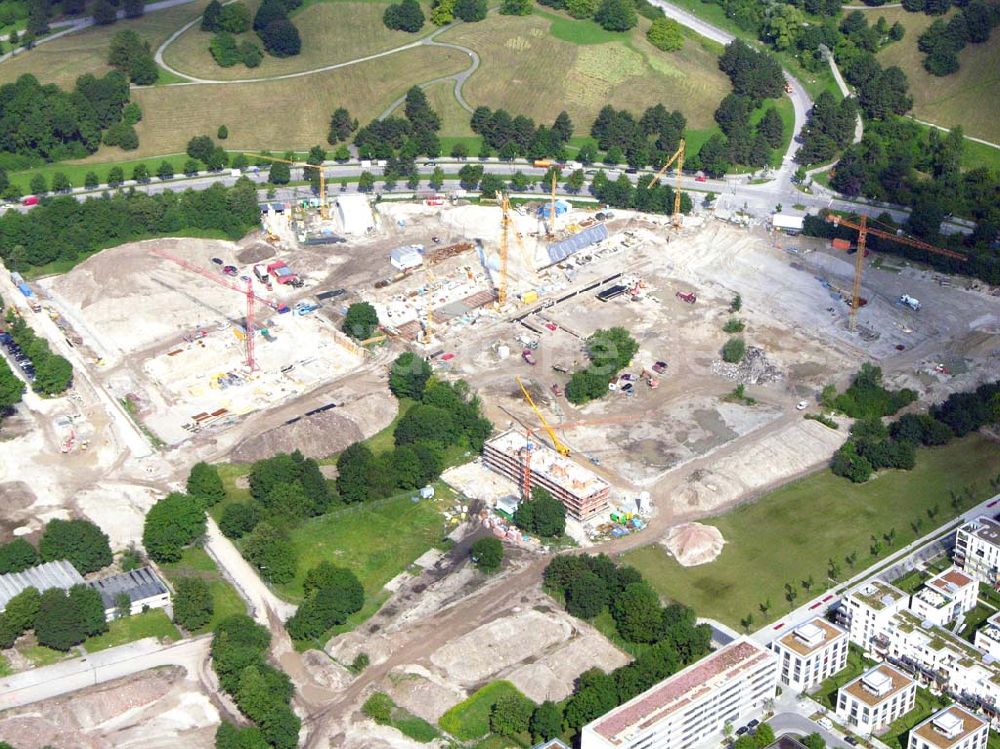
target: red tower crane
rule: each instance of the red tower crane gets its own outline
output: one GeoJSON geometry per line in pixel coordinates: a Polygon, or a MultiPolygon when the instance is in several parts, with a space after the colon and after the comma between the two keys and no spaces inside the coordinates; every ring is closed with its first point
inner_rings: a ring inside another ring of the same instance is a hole
{"type": "Polygon", "coordinates": [[[188,270],[198,274],[220,285],[242,294],[246,297],[245,337],[246,357],[247,368],[252,372],[256,370],[256,362],[254,357],[255,303],[259,301],[277,312],[287,311],[287,306],[277,301],[256,294],[253,288],[252,279],[247,279],[245,288],[220,276],[213,270],[189,262],[160,249],[152,249],[150,253],[170,261],[188,270]]]}

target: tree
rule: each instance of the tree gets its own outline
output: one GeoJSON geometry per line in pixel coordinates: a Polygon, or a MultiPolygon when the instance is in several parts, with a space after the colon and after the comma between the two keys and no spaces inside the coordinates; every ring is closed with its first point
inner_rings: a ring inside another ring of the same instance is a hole
{"type": "Polygon", "coordinates": [[[96,25],[110,25],[116,22],[117,18],[117,9],[107,0],[97,0],[92,8],[92,17],[96,25]]]}
{"type": "Polygon", "coordinates": [[[211,0],[203,12],[200,30],[208,32],[217,32],[221,30],[221,15],[223,7],[219,0],[211,0]]]}
{"type": "Polygon", "coordinates": [[[566,0],[566,11],[574,18],[581,19],[592,18],[598,7],[599,0],[566,0]]]}
{"type": "Polygon", "coordinates": [[[503,546],[499,539],[491,536],[478,539],[472,546],[470,553],[473,562],[478,569],[488,574],[497,571],[500,567],[504,556],[503,546]]]}
{"type": "Polygon", "coordinates": [[[454,15],[460,19],[467,22],[476,22],[484,20],[488,12],[487,0],[456,0],[454,10],[454,15]]]}
{"type": "Polygon", "coordinates": [[[295,550],[286,534],[268,522],[261,522],[244,541],[243,550],[245,558],[257,567],[266,581],[270,583],[282,584],[290,581],[295,575],[297,560],[295,550]]]}
{"type": "Polygon", "coordinates": [[[647,32],[647,40],[662,51],[670,52],[680,50],[684,43],[683,31],[679,23],[672,19],[656,18],[647,32]]]}
{"type": "Polygon", "coordinates": [[[16,538],[10,542],[0,545],[0,574],[5,574],[23,571],[38,564],[40,560],[37,550],[25,538],[16,538]]]}
{"type": "MultiPolygon", "coordinates": [[[[277,20],[287,20],[287,8],[283,0],[264,0],[258,8],[254,16],[252,28],[259,33],[266,29],[271,23],[277,20]]],[[[220,15],[219,27],[216,31],[221,31],[221,17],[220,15]]]]}
{"type": "Polygon", "coordinates": [[[565,591],[566,609],[570,614],[583,619],[591,619],[599,613],[608,603],[609,592],[605,580],[589,570],[574,577],[570,582],[565,591]]]}
{"type": "Polygon", "coordinates": [[[233,503],[226,505],[219,521],[220,530],[227,538],[238,539],[252,531],[260,521],[261,515],[256,504],[245,501],[245,503],[233,503]]]}
{"type": "Polygon", "coordinates": [[[174,176],[174,169],[172,164],[168,161],[164,160],[160,164],[157,170],[157,177],[164,181],[172,179],[174,176]]]}
{"type": "Polygon", "coordinates": [[[756,729],[753,737],[755,746],[759,749],[761,749],[775,742],[775,735],[773,730],[770,725],[766,723],[761,723],[756,729]]]}
{"type": "Polygon", "coordinates": [[[371,337],[378,328],[379,322],[375,308],[369,302],[358,302],[350,305],[341,326],[342,330],[351,337],[357,340],[365,340],[371,337]]]}
{"type": "Polygon", "coordinates": [[[562,730],[562,712],[558,705],[550,700],[546,700],[537,707],[533,712],[530,720],[529,727],[533,740],[540,743],[550,740],[559,736],[562,730]]]}
{"type": "Polygon", "coordinates": [[[443,26],[452,23],[454,19],[454,8],[455,0],[436,0],[431,12],[431,21],[434,25],[443,26]]]}
{"type": "Polygon", "coordinates": [[[500,8],[500,14],[507,15],[525,16],[531,14],[533,5],[531,0],[502,0],[500,8]]]}
{"type": "Polygon", "coordinates": [[[154,505],[146,515],[143,534],[143,545],[151,558],[160,563],[177,562],[180,558],[184,547],[191,544],[205,533],[206,521],[204,506],[199,498],[175,492],[169,494],[154,505]]]}
{"type": "Polygon", "coordinates": [[[737,363],[742,361],[746,353],[746,344],[743,338],[739,336],[732,336],[722,348],[721,353],[723,361],[730,363],[737,363]]]}
{"type": "Polygon", "coordinates": [[[336,480],[338,493],[345,502],[356,502],[363,501],[368,498],[368,486],[367,479],[375,458],[370,449],[362,443],[357,442],[350,445],[338,456],[337,463],[338,475],[336,480]]]}
{"type": "Polygon", "coordinates": [[[826,743],[822,736],[817,732],[812,732],[803,738],[801,741],[808,749],[826,749],[826,743]]]}
{"type": "Polygon", "coordinates": [[[84,635],[89,637],[106,632],[108,628],[106,620],[104,603],[98,590],[86,584],[78,584],[71,587],[68,592],[69,604],[76,609],[84,635]]]}
{"type": "Polygon", "coordinates": [[[108,179],[107,183],[109,187],[115,188],[121,186],[124,181],[124,172],[122,168],[117,166],[111,168],[108,173],[108,179]]]}
{"type": "Polygon", "coordinates": [[[227,4],[223,7],[219,20],[219,30],[234,34],[239,34],[244,33],[250,30],[252,26],[252,19],[250,10],[244,2],[233,2],[227,4]]]}
{"type": "Polygon", "coordinates": [[[496,701],[490,711],[489,720],[490,730],[494,733],[503,736],[513,737],[528,730],[535,707],[531,700],[519,693],[515,693],[502,696],[496,701]]]}
{"type": "Polygon", "coordinates": [[[358,125],[357,120],[351,118],[350,114],[346,108],[341,107],[335,110],[331,117],[328,138],[329,144],[335,144],[348,139],[353,131],[356,130],[358,125]]]}
{"type": "Polygon", "coordinates": [[[57,172],[53,175],[52,182],[52,191],[55,193],[63,193],[71,191],[72,186],[66,174],[62,172],[57,172]]]}
{"type": "Polygon", "coordinates": [[[396,30],[401,30],[414,33],[421,29],[426,19],[424,14],[417,0],[403,0],[398,4],[394,4],[387,7],[383,16],[383,21],[386,27],[396,30]]]}
{"type": "Polygon", "coordinates": [[[43,561],[68,560],[81,574],[85,575],[103,568],[111,564],[113,560],[108,537],[98,526],[87,520],[81,519],[69,520],[53,519],[47,523],[39,544],[39,552],[43,561]]]}
{"type": "Polygon", "coordinates": [[[358,192],[365,193],[370,192],[374,189],[375,183],[374,175],[368,171],[362,171],[359,177],[357,188],[358,192]]]}
{"type": "Polygon", "coordinates": [[[272,162],[269,168],[268,182],[277,185],[287,184],[290,180],[290,165],[279,162],[272,162]]]}
{"type": "Polygon", "coordinates": [[[39,173],[32,176],[29,184],[29,188],[34,195],[43,195],[48,192],[48,182],[43,174],[39,173]]]}
{"type": "Polygon", "coordinates": [[[214,613],[214,600],[208,584],[203,579],[192,577],[182,577],[176,585],[173,601],[174,621],[186,630],[193,631],[205,626],[211,619],[214,613]]]}
{"type": "Polygon", "coordinates": [[[145,7],[145,0],[123,0],[123,5],[125,18],[132,19],[140,17],[144,15],[145,7]]]}
{"type": "Polygon", "coordinates": [[[98,175],[95,172],[91,171],[85,175],[84,182],[84,187],[89,190],[95,189],[100,183],[98,175]]]}
{"type": "Polygon", "coordinates": [[[140,163],[133,168],[132,179],[139,184],[146,184],[151,180],[149,170],[145,163],[140,163]]]}
{"type": "Polygon", "coordinates": [[[298,55],[301,51],[301,38],[297,28],[290,20],[279,18],[268,24],[259,34],[266,51],[275,57],[282,58],[298,55]]]}
{"type": "Polygon", "coordinates": [[[13,647],[16,640],[28,630],[34,627],[37,619],[40,606],[40,593],[35,587],[28,587],[11,598],[0,616],[0,647],[7,648],[13,647]]]}
{"type": "Polygon", "coordinates": [[[534,487],[531,499],[523,501],[515,512],[513,520],[517,527],[543,537],[561,536],[565,530],[565,507],[546,490],[542,487],[534,487]]]}
{"type": "Polygon", "coordinates": [[[612,31],[626,31],[634,27],[638,21],[635,4],[629,0],[603,0],[594,15],[594,20],[607,30],[612,31]]]}
{"type": "Polygon", "coordinates": [[[455,416],[446,409],[433,405],[421,403],[409,409],[397,424],[394,433],[395,444],[398,446],[423,442],[433,443],[445,447],[456,442],[462,436],[457,428],[455,416]]]}
{"type": "Polygon", "coordinates": [[[611,612],[620,635],[629,642],[650,643],[659,640],[663,618],[659,597],[646,582],[642,581],[629,584],[611,602],[611,612]]]}
{"type": "Polygon", "coordinates": [[[287,628],[292,637],[299,640],[305,640],[319,637],[331,627],[345,623],[350,615],[360,610],[364,603],[364,589],[354,574],[349,569],[334,566],[328,562],[323,562],[307,573],[304,583],[305,600],[287,623],[287,628]]]}
{"type": "Polygon", "coordinates": [[[50,588],[41,594],[38,611],[34,625],[35,635],[40,644],[61,651],[67,651],[73,646],[83,641],[86,637],[81,614],[65,590],[58,588],[50,588]]]}
{"type": "Polygon", "coordinates": [[[219,501],[225,498],[226,494],[222,480],[217,468],[213,465],[203,462],[198,462],[191,468],[186,484],[187,494],[200,499],[206,508],[214,505],[219,501]]]}
{"type": "Polygon", "coordinates": [[[396,359],[390,369],[389,382],[390,391],[398,398],[408,398],[420,401],[432,371],[426,360],[410,352],[405,352],[396,359]]]}
{"type": "Polygon", "coordinates": [[[765,112],[757,127],[757,132],[762,135],[770,147],[775,148],[779,148],[784,142],[784,126],[780,116],[774,107],[769,107],[765,112]]]}

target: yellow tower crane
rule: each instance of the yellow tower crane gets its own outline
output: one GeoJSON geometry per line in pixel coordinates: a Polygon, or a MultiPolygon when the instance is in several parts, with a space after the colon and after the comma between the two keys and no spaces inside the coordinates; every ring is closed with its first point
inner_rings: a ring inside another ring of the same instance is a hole
{"type": "Polygon", "coordinates": [[[497,191],[496,198],[502,210],[500,246],[499,252],[500,260],[499,278],[497,285],[497,307],[503,307],[506,303],[507,298],[509,235],[510,228],[512,221],[510,214],[511,210],[509,199],[505,193],[497,191]]]}
{"type": "Polygon", "coordinates": [[[519,377],[515,377],[520,387],[525,399],[541,423],[542,428],[546,431],[552,441],[554,449],[561,455],[565,457],[570,454],[570,450],[559,438],[556,432],[549,424],[540,410],[535,404],[528,391],[519,377]]]}
{"type": "Polygon", "coordinates": [[[550,216],[549,219],[549,234],[554,236],[556,225],[556,197],[557,179],[559,175],[559,171],[554,167],[552,168],[551,187],[550,216]]]}
{"type": "Polygon", "coordinates": [[[312,168],[318,170],[320,183],[319,188],[319,208],[321,217],[325,220],[329,218],[329,213],[326,198],[325,171],[322,164],[318,165],[312,164],[305,162],[300,162],[258,154],[250,153],[244,153],[244,155],[249,157],[287,164],[305,169],[312,168]]]}
{"type": "Polygon", "coordinates": [[[672,219],[675,228],[680,228],[681,224],[681,214],[680,210],[681,196],[681,180],[685,154],[685,140],[681,139],[677,150],[650,180],[645,189],[650,189],[676,160],[676,170],[674,194],[674,203],[672,219]]]}

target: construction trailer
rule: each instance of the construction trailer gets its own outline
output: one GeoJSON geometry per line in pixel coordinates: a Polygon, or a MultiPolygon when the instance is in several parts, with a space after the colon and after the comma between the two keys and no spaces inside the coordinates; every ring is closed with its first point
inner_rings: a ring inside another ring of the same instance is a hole
{"type": "Polygon", "coordinates": [[[487,441],[484,446],[483,457],[485,465],[519,485],[525,480],[524,471],[526,463],[530,466],[526,479],[530,487],[540,486],[546,489],[565,506],[568,517],[578,521],[587,521],[605,512],[608,508],[610,488],[608,483],[591,471],[563,456],[534,437],[530,437],[523,432],[511,429],[487,441]],[[530,461],[526,452],[530,450],[530,461]]]}

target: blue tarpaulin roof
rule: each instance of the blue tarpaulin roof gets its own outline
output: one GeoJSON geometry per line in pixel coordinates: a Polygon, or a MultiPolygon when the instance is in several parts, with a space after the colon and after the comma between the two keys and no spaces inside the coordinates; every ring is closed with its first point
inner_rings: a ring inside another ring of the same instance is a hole
{"type": "Polygon", "coordinates": [[[585,248],[608,238],[608,232],[605,224],[599,224],[582,231],[564,240],[548,246],[547,250],[551,263],[557,263],[562,261],[567,257],[585,248]]]}
{"type": "MultiPolygon", "coordinates": [[[[557,200],[555,203],[555,207],[556,217],[565,214],[571,207],[569,203],[563,200],[557,200]]],[[[537,214],[543,218],[548,218],[551,212],[551,203],[544,203],[538,210],[537,214]]]]}

